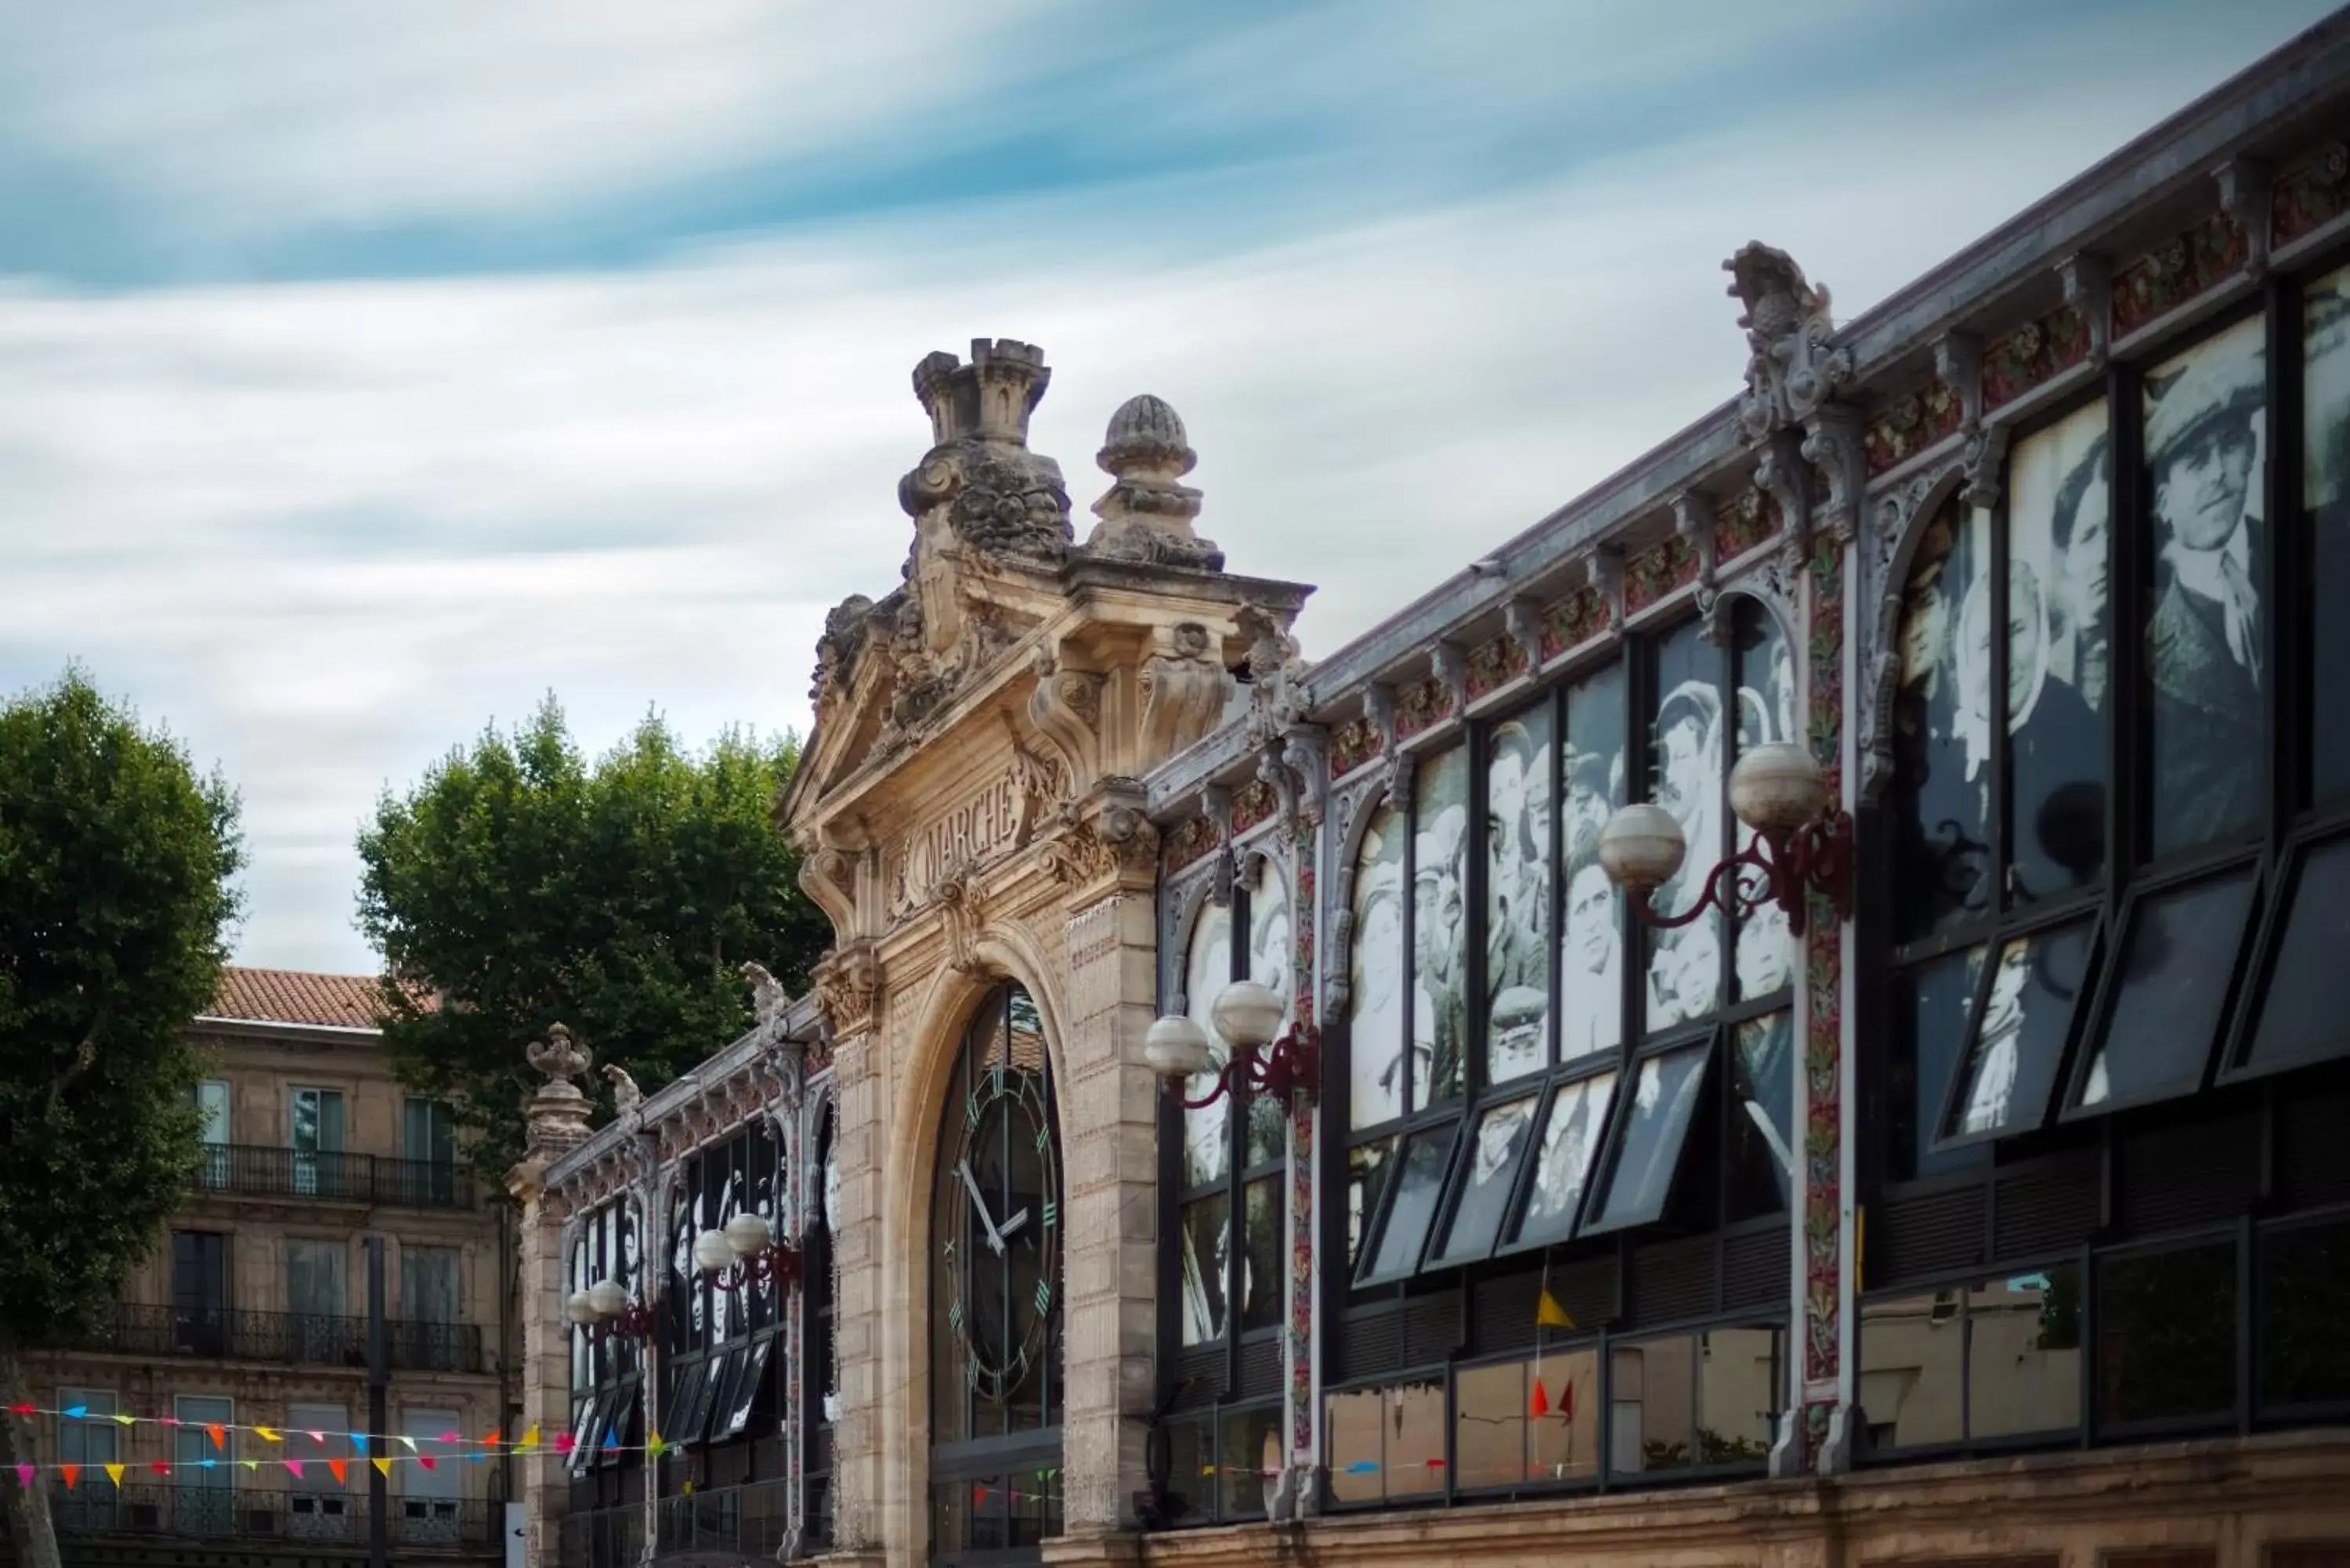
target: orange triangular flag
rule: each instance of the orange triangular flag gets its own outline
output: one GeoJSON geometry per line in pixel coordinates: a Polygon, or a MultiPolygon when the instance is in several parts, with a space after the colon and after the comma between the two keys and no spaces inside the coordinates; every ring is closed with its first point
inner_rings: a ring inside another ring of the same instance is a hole
{"type": "Polygon", "coordinates": [[[391,1472],[391,1461],[389,1458],[378,1457],[373,1459],[371,1462],[380,1473],[389,1478],[391,1472]]]}
{"type": "Polygon", "coordinates": [[[107,1463],[102,1467],[111,1481],[120,1489],[121,1483],[125,1467],[120,1463],[107,1463]]]}
{"type": "Polygon", "coordinates": [[[328,1461],[328,1469],[338,1483],[345,1483],[348,1478],[348,1461],[341,1459],[332,1459],[328,1461]]]}
{"type": "Polygon", "coordinates": [[[1538,1419],[1547,1415],[1550,1407],[1545,1389],[1541,1379],[1537,1377],[1534,1380],[1529,1406],[1531,1417],[1538,1419]]]}
{"type": "Polygon", "coordinates": [[[217,1449],[224,1450],[224,1424],[215,1422],[207,1424],[205,1429],[217,1449]]]}
{"type": "Polygon", "coordinates": [[[81,1468],[80,1464],[66,1463],[59,1467],[66,1487],[69,1491],[75,1489],[81,1468]]]}
{"type": "Polygon", "coordinates": [[[501,1430],[494,1428],[482,1440],[483,1446],[494,1448],[499,1444],[501,1438],[501,1430]]]}

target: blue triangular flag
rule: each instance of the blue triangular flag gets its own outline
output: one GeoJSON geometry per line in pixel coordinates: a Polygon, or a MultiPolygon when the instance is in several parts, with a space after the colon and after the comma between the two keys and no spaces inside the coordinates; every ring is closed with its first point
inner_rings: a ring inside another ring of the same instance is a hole
{"type": "Polygon", "coordinates": [[[368,1451],[368,1438],[366,1435],[355,1432],[348,1434],[357,1452],[364,1457],[368,1451]]]}
{"type": "Polygon", "coordinates": [[[87,1417],[87,1406],[79,1404],[67,1407],[62,1413],[68,1417],[78,1419],[87,1417]]]}
{"type": "Polygon", "coordinates": [[[616,1428],[608,1428],[602,1446],[608,1449],[617,1449],[619,1446],[616,1428]]]}

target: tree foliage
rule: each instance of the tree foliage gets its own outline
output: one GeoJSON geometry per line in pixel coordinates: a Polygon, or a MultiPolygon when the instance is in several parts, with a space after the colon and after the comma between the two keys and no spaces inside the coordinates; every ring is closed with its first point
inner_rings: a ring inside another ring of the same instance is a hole
{"type": "Polygon", "coordinates": [[[771,806],[798,761],[797,739],[726,732],[699,755],[686,753],[657,715],[591,766],[573,742],[552,698],[509,734],[492,728],[438,763],[404,796],[386,793],[361,835],[360,927],[385,959],[384,1022],[387,1048],[409,1085],[448,1101],[483,1140],[476,1158],[495,1169],[520,1152],[522,1100],[534,1083],[525,1049],[559,1020],[608,1063],[621,1064],[648,1093],[747,1029],[754,1014],[739,965],[754,959],[796,992],[830,937],[827,923],[798,889],[796,857],[770,822],[771,806]]]}
{"type": "Polygon", "coordinates": [[[214,1000],[238,899],[228,883],[243,863],[236,798],[219,777],[199,778],[178,743],[111,704],[76,670],[56,685],[0,707],[0,1322],[26,1339],[65,1325],[92,1304],[108,1302],[182,1198],[200,1151],[192,1091],[203,1065],[185,1027],[214,1000]],[[61,1198],[71,1192],[102,1194],[103,1201],[74,1204],[68,1224],[61,1198]]]}
{"type": "MultiPolygon", "coordinates": [[[[193,1093],[203,1062],[186,1028],[215,998],[238,898],[228,884],[243,862],[236,798],[218,776],[198,777],[178,743],[111,705],[78,670],[0,708],[0,1405],[25,1400],[16,1349],[65,1330],[117,1298],[125,1272],[147,1253],[184,1194],[201,1151],[193,1093]]],[[[20,1561],[38,1568],[57,1561],[43,1492],[10,1486],[6,1510],[20,1561]]],[[[26,1423],[0,1414],[0,1462],[36,1459],[26,1423]]]]}

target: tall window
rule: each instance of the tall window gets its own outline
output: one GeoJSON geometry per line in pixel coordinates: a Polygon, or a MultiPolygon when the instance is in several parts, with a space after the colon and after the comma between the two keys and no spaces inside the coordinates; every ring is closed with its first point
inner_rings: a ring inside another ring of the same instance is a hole
{"type": "Polygon", "coordinates": [[[347,1243],[338,1240],[288,1238],[286,1242],[286,1301],[296,1358],[309,1365],[339,1363],[349,1342],[348,1332],[349,1262],[347,1243]]]}
{"type": "Polygon", "coordinates": [[[802,1365],[801,1405],[805,1442],[804,1460],[806,1543],[813,1551],[831,1544],[834,1461],[838,1397],[834,1346],[837,1312],[833,1243],[837,1206],[838,1168],[835,1145],[835,1106],[825,1104],[816,1136],[814,1172],[817,1186],[807,1207],[803,1278],[805,1334],[802,1365]]]}
{"type": "Polygon", "coordinates": [[[296,1086],[290,1094],[289,1145],[291,1149],[295,1191],[301,1196],[358,1197],[365,1194],[349,1189],[353,1185],[341,1157],[345,1145],[345,1101],[340,1091],[296,1086]]]}
{"type": "Polygon", "coordinates": [[[1410,803],[1373,802],[1354,854],[1348,1016],[1326,1064],[1325,1112],[1347,1130],[1325,1177],[1346,1192],[1327,1238],[1332,1376],[1325,1418],[1331,1503],[1375,1505],[1761,1464],[1784,1391],[1785,1220],[1794,1179],[1793,940],[1775,908],[1732,926],[1715,909],[1671,929],[1636,922],[1597,860],[1597,836],[1611,813],[1631,799],[1653,800],[1674,815],[1690,846],[1686,867],[1653,901],[1669,917],[1697,908],[1711,867],[1738,846],[1725,779],[1743,747],[1798,741],[1792,648],[1761,603],[1735,595],[1719,617],[1719,642],[1696,620],[1630,640],[1620,659],[1588,670],[1416,762],[1410,803]]]}
{"type": "Polygon", "coordinates": [[[406,1178],[408,1189],[433,1203],[447,1204],[454,1200],[456,1150],[454,1115],[449,1106],[428,1098],[408,1097],[403,1101],[402,1154],[411,1168],[406,1178]]]}
{"type": "Polygon", "coordinates": [[[1062,1374],[1061,1189],[1055,1100],[1041,1015],[1024,989],[1004,984],[983,1001],[958,1044],[938,1137],[931,1227],[930,1516],[931,1562],[941,1563],[1035,1563],[1041,1540],[1060,1533],[1062,1374]]]}
{"type": "Polygon", "coordinates": [[[209,1079],[200,1082],[193,1090],[194,1101],[199,1115],[203,1158],[196,1175],[199,1185],[213,1191],[225,1189],[229,1179],[229,1146],[231,1132],[231,1088],[228,1081],[209,1079]]]}
{"type": "Polygon", "coordinates": [[[1894,1026],[1873,1071],[1875,1205],[1861,1322],[1862,1380],[1878,1385],[1868,1429],[1880,1449],[1948,1449],[2238,1419],[2306,1403],[2317,1386],[2350,1388],[2350,1357],[2316,1357],[2267,1282],[2246,1295],[2238,1282],[2287,1269],[2303,1299],[2341,1299],[2341,1226],[2293,1211],[2334,1155],[2344,1084],[2322,1072],[2265,1095],[2233,1083],[2350,1054],[2350,1026],[2329,985],[2350,919],[2350,524],[2342,485],[2350,447],[2350,269],[2272,282],[2262,304],[2113,368],[2101,391],[2018,432],[1999,507],[1947,506],[1929,522],[1903,590],[1895,786],[1883,815],[1894,1026]],[[2290,1338],[2293,1395],[2239,1386],[2242,1346],[2262,1367],[2290,1338]]]}
{"type": "MultiPolygon", "coordinates": [[[[56,1428],[57,1456],[60,1464],[77,1465],[88,1476],[99,1476],[105,1465],[120,1461],[120,1435],[122,1429],[112,1418],[120,1407],[115,1390],[67,1387],[59,1388],[56,1401],[59,1409],[84,1408],[88,1419],[59,1421],[56,1428]]],[[[51,1506],[61,1527],[81,1532],[113,1529],[118,1520],[119,1489],[91,1484],[65,1489],[61,1479],[52,1487],[51,1506]]]]}
{"type": "MultiPolygon", "coordinates": [[[[1192,1399],[1218,1405],[1205,1458],[1186,1449],[1169,1483],[1180,1516],[1229,1519],[1253,1517],[1265,1511],[1262,1456],[1270,1441],[1277,1446],[1280,1417],[1277,1345],[1285,1302],[1286,1108],[1279,1099],[1238,1090],[1200,1108],[1182,1108],[1175,1231],[1181,1304],[1178,1325],[1178,1373],[1192,1399]],[[1221,1466],[1214,1456],[1218,1443],[1232,1456],[1221,1466]]],[[[1184,992],[1188,1013],[1207,1033],[1215,1067],[1229,1061],[1230,1047],[1214,1028],[1212,1006],[1226,986],[1244,978],[1267,985],[1289,1004],[1283,1029],[1295,1018],[1293,905],[1282,872],[1268,855],[1252,853],[1230,903],[1208,903],[1199,911],[1186,954],[1184,992]]],[[[1186,1095],[1198,1098],[1214,1083],[1212,1071],[1187,1085],[1186,1095]]]]}
{"type": "Polygon", "coordinates": [[[177,1532],[190,1535],[227,1535],[234,1530],[234,1494],[236,1468],[233,1454],[214,1451],[206,1428],[213,1425],[232,1428],[235,1419],[234,1399],[224,1397],[179,1395],[173,1398],[173,1413],[179,1424],[172,1433],[172,1523],[177,1532]]]}
{"type": "Polygon", "coordinates": [[[773,1123],[760,1118],[687,1159],[672,1199],[664,1332],[668,1347],[661,1433],[677,1456],[669,1465],[678,1484],[712,1480],[702,1448],[772,1432],[776,1407],[771,1367],[777,1364],[775,1335],[781,1322],[779,1286],[736,1279],[733,1289],[706,1279],[691,1258],[695,1238],[744,1213],[764,1218],[776,1240],[789,1236],[783,1211],[785,1147],[773,1123]]]}
{"type": "MultiPolygon", "coordinates": [[[[645,1358],[639,1342],[616,1333],[596,1334],[575,1324],[570,1337],[573,1451],[569,1462],[574,1478],[590,1480],[619,1464],[624,1450],[641,1441],[641,1391],[645,1358]]],[[[622,1285],[635,1301],[649,1302],[651,1284],[644,1259],[639,1219],[633,1203],[620,1199],[590,1214],[572,1240],[567,1296],[608,1279],[622,1285]]],[[[403,1261],[403,1301],[424,1302],[439,1282],[427,1277],[435,1265],[424,1264],[413,1279],[403,1261]]]]}
{"type": "Polygon", "coordinates": [[[175,1348],[187,1353],[215,1357],[228,1353],[229,1272],[229,1235],[221,1232],[174,1231],[172,1236],[172,1280],[175,1348]]]}

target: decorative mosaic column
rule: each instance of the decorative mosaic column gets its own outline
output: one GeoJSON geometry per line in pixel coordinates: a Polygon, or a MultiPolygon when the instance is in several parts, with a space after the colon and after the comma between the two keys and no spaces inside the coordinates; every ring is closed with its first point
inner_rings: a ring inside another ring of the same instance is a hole
{"type": "MultiPolygon", "coordinates": [[[[1844,1036],[1850,928],[1825,896],[1812,892],[1804,943],[1804,1033],[1801,1089],[1804,1179],[1798,1334],[1802,1370],[1800,1438],[1804,1465],[1828,1470],[1845,1469],[1850,1452],[1841,1417],[1853,1399],[1844,1351],[1850,1334],[1852,1214],[1848,1187],[1847,1056],[1844,1036]]],[[[1847,681],[1846,544],[1825,529],[1811,540],[1804,577],[1807,612],[1808,736],[1825,775],[1831,802],[1848,810],[1846,738],[1844,708],[1847,681]]]]}
{"type": "MultiPolygon", "coordinates": [[[[1313,1512],[1317,1501],[1319,1454],[1313,1348],[1316,1287],[1315,1251],[1317,1096],[1292,1096],[1289,1157],[1290,1192],[1288,1213],[1291,1269],[1284,1356],[1290,1460],[1279,1493],[1291,1517],[1313,1512]]],[[[1296,1000],[1295,1028],[1303,1038],[1316,1038],[1318,987],[1316,967],[1318,821],[1301,817],[1294,831],[1294,959],[1292,994],[1296,1000]]]]}

